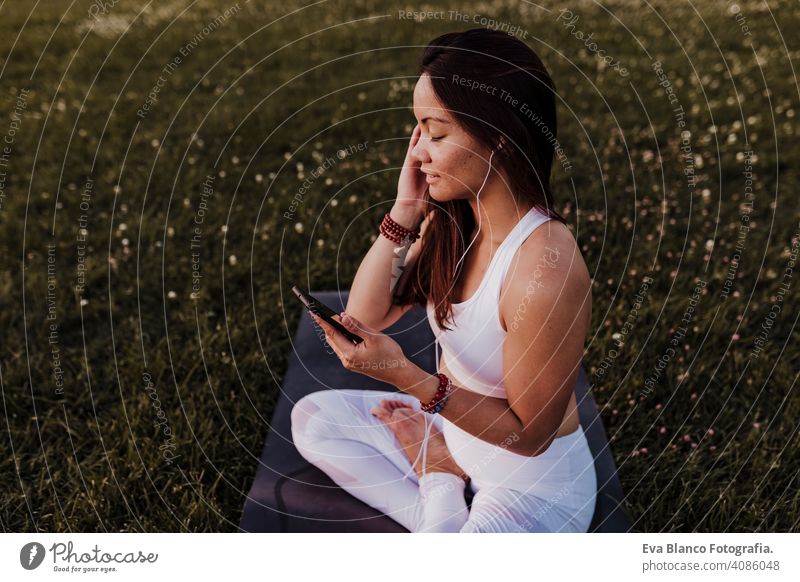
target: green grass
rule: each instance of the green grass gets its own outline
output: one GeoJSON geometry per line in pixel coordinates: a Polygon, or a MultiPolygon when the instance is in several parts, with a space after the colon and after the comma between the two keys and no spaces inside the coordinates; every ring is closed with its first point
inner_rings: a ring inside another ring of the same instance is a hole
{"type": "MultiPolygon", "coordinates": [[[[0,527],[9,531],[233,531],[254,474],[300,312],[288,293],[293,282],[317,289],[347,288],[391,201],[413,116],[409,109],[419,48],[441,32],[478,26],[444,19],[420,23],[396,18],[403,2],[326,2],[273,22],[301,4],[252,0],[199,42],[167,78],[146,118],[136,116],[163,69],[209,23],[234,2],[157,2],[137,17],[145,2],[120,2],[96,22],[89,17],[90,2],[49,2],[4,4],[0,11],[3,116],[0,132],[7,136],[17,92],[28,89],[20,126],[15,133],[0,210],[0,302],[3,453],[0,457],[0,527]],[[206,174],[216,175],[197,248],[203,279],[199,298],[191,299],[193,223],[206,174]],[[368,148],[345,159],[314,181],[290,221],[283,215],[310,170],[337,150],[366,141],[368,148]],[[87,223],[85,306],[76,292],[81,214],[87,223]],[[56,323],[64,392],[59,394],[52,371],[49,323],[56,323]],[[48,321],[48,244],[54,244],[55,320],[48,321]],[[81,210],[81,194],[90,175],[94,183],[88,207],[81,210]]],[[[559,91],[559,135],[572,169],[555,168],[554,189],[594,277],[594,319],[585,359],[627,497],[624,504],[640,531],[798,531],[798,478],[798,275],[796,265],[760,357],[750,352],[775,299],[799,229],[797,85],[789,58],[798,55],[800,18],[794,2],[738,1],[751,33],[747,37],[726,4],[654,2],[654,8],[618,1],[571,4],[580,29],[631,72],[627,78],[598,66],[598,57],[556,19],[560,4],[544,2],[549,12],[519,2],[461,4],[458,10],[521,26],[550,69],[559,91]],[[749,229],[729,296],[723,296],[741,216],[745,127],[754,152],[755,196],[749,229]],[[681,170],[679,128],[651,64],[659,59],[685,111],[695,161],[696,186],[689,188],[681,170]],[[642,391],[683,318],[698,280],[706,284],[684,338],[651,391],[642,391]],[[646,274],[654,279],[638,312],[631,311],[646,274]]],[[[454,6],[436,2],[430,9],[452,10],[454,6]]]]}

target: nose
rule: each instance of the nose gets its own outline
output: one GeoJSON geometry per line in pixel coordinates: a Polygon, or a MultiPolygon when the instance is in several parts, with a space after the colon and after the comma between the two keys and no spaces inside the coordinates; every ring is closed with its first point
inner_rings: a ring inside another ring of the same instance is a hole
{"type": "Polygon", "coordinates": [[[430,162],[431,159],[428,150],[428,146],[431,139],[421,136],[412,150],[412,155],[422,163],[430,162]]]}

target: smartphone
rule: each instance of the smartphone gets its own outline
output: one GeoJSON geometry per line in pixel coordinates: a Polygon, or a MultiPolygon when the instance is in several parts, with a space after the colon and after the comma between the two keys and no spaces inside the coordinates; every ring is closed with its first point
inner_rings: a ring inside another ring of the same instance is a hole
{"type": "Polygon", "coordinates": [[[314,313],[320,317],[340,332],[352,342],[356,345],[364,341],[363,338],[351,332],[340,323],[334,319],[334,316],[339,314],[320,301],[296,286],[292,286],[292,290],[295,295],[309,311],[314,313]]]}

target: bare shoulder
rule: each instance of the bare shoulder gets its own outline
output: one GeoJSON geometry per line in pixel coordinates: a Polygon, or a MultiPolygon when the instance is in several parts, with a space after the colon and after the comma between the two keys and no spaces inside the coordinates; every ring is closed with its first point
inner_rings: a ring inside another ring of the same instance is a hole
{"type": "Polygon", "coordinates": [[[519,258],[521,266],[529,268],[538,265],[553,265],[547,267],[553,276],[572,279],[576,282],[582,282],[591,285],[591,278],[576,240],[568,227],[559,221],[549,220],[536,229],[521,246],[519,252],[519,258]]]}
{"type": "Polygon", "coordinates": [[[587,324],[591,317],[591,277],[577,242],[569,228],[558,220],[549,220],[537,228],[522,244],[513,258],[503,284],[500,303],[500,314],[504,329],[508,329],[506,323],[511,320],[521,304],[539,303],[546,310],[554,307],[555,303],[571,306],[573,310],[582,312],[587,324]]]}

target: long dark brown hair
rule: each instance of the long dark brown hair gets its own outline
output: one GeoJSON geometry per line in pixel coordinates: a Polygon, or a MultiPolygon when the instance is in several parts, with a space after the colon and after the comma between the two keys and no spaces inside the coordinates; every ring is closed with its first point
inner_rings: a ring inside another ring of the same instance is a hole
{"type": "MultiPolygon", "coordinates": [[[[557,133],[555,86],[540,58],[525,43],[506,33],[485,28],[478,28],[460,32],[444,34],[431,41],[421,56],[418,75],[429,74],[436,97],[463,128],[482,144],[491,149],[498,147],[500,135],[506,142],[494,157],[500,167],[508,173],[510,189],[520,207],[533,206],[549,217],[566,224],[566,220],[555,210],[549,183],[557,133]],[[466,79],[498,88],[492,92],[474,89],[457,81],[466,79]],[[500,95],[506,95],[517,103],[504,99],[500,95]]],[[[421,247],[418,259],[411,268],[406,284],[393,301],[400,305],[433,301],[437,324],[444,329],[446,320],[452,321],[452,304],[458,278],[466,259],[459,266],[459,271],[454,275],[456,264],[464,252],[476,225],[471,207],[465,198],[439,203],[426,194],[427,206],[426,215],[432,212],[425,234],[420,240],[421,247]]]]}

